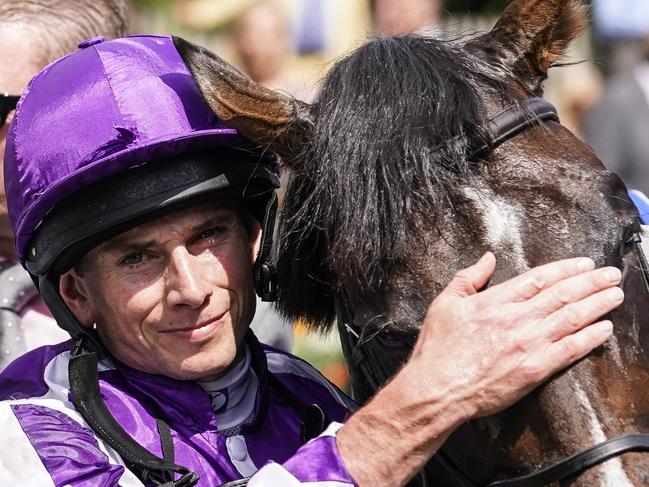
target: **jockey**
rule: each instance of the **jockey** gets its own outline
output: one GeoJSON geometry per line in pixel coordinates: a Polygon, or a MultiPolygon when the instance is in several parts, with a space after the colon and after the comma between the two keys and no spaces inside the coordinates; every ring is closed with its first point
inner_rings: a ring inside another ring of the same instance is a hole
{"type": "MultiPolygon", "coordinates": [[[[90,41],[79,51],[50,66],[31,82],[9,139],[7,177],[19,258],[35,279],[59,325],[71,334],[76,343],[44,348],[11,364],[0,382],[0,395],[17,400],[2,412],[15,416],[8,438],[17,462],[9,466],[19,479],[27,470],[35,485],[78,485],[81,479],[93,479],[88,485],[134,485],[159,473],[140,465],[132,468],[110,437],[88,429],[88,424],[117,421],[129,436],[162,459],[166,445],[157,433],[157,422],[165,421],[170,428],[174,455],[161,465],[177,464],[191,470],[205,485],[214,486],[233,479],[249,476],[268,461],[285,462],[309,437],[320,435],[331,421],[343,422],[353,402],[302,361],[261,345],[247,328],[255,311],[251,261],[265,262],[267,251],[260,239],[261,225],[274,221],[275,190],[279,185],[272,158],[259,154],[235,131],[220,125],[204,102],[168,37],[134,37],[119,42],[90,41]],[[107,411],[84,410],[78,403],[98,383],[107,411]],[[67,371],[94,358],[98,377],[76,383],[67,371]],[[157,243],[141,247],[138,223],[159,217],[147,226],[157,243]],[[38,143],[29,143],[22,137],[33,131],[49,134],[38,143]],[[217,290],[197,283],[191,272],[200,272],[217,290]],[[317,403],[322,416],[311,419],[306,408],[317,403]],[[161,286],[159,293],[145,298],[142,289],[161,286]],[[56,435],[42,434],[46,423],[61,433],[56,435]],[[129,246],[127,253],[112,245],[129,246]],[[103,292],[108,302],[95,298],[103,292]]],[[[310,448],[325,452],[336,423],[310,448]]],[[[274,283],[265,281],[260,267],[256,286],[261,294],[274,283]]],[[[333,463],[331,475],[347,478],[333,463]]],[[[304,463],[312,453],[304,451],[304,463]]]]}
{"type": "Polygon", "coordinates": [[[99,38],[86,41],[80,50],[48,66],[31,81],[11,125],[5,159],[5,181],[18,258],[32,276],[59,325],[73,336],[71,341],[38,349],[18,358],[0,376],[0,477],[4,485],[216,486],[250,477],[249,486],[309,486],[400,485],[415,474],[461,422],[505,408],[555,372],[602,344],[611,333],[610,324],[588,325],[622,301],[604,293],[620,281],[614,269],[594,270],[594,262],[581,258],[548,265],[481,293],[496,263],[489,255],[455,279],[432,306],[409,364],[367,405],[351,416],[355,404],[302,360],[260,344],[248,328],[254,312],[255,291],[266,300],[274,298],[274,269],[269,260],[278,182],[274,159],[217,120],[205,103],[169,37],[138,36],[106,42],[99,38]],[[559,312],[569,304],[578,320],[558,330],[559,312]],[[470,341],[445,343],[461,319],[470,341]],[[502,323],[518,327],[515,339],[498,339],[502,323]],[[490,330],[494,350],[472,339],[485,329],[490,330]],[[531,299],[543,290],[551,311],[544,311],[531,299]],[[568,299],[559,291],[567,286],[589,290],[568,299]],[[458,358],[452,368],[439,361],[439,350],[458,358]],[[544,319],[556,323],[545,336],[544,319]],[[494,312],[483,313],[487,302],[494,312]]]}

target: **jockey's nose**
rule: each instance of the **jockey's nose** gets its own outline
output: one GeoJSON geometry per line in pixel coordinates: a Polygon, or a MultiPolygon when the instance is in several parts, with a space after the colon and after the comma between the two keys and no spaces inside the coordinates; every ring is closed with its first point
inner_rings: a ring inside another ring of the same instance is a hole
{"type": "Polygon", "coordinates": [[[181,246],[174,249],[171,254],[167,276],[167,300],[169,305],[174,306],[183,305],[198,308],[204,304],[209,298],[213,291],[212,287],[209,281],[204,277],[205,269],[204,263],[201,263],[199,258],[189,253],[185,247],[181,246]]]}

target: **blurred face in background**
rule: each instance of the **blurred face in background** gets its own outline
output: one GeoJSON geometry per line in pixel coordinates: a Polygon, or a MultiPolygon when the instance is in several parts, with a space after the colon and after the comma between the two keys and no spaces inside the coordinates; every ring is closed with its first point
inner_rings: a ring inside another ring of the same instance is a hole
{"type": "MultiPolygon", "coordinates": [[[[21,95],[28,82],[38,71],[40,66],[38,60],[42,57],[34,40],[39,41],[38,37],[20,25],[16,26],[2,23],[0,19],[0,65],[0,93],[7,93],[11,95],[21,95]]],[[[12,111],[0,129],[0,257],[10,257],[14,255],[13,235],[7,213],[7,205],[4,187],[3,166],[5,146],[9,124],[13,116],[12,111]]]]}
{"type": "Polygon", "coordinates": [[[380,33],[386,35],[400,35],[409,33],[436,26],[439,20],[441,13],[441,0],[375,0],[374,5],[374,17],[376,30],[380,33]]]}
{"type": "Polygon", "coordinates": [[[239,22],[236,32],[236,45],[245,70],[252,79],[261,83],[276,76],[281,69],[288,50],[287,45],[287,27],[283,17],[276,7],[269,4],[260,4],[247,11],[239,22]]]}

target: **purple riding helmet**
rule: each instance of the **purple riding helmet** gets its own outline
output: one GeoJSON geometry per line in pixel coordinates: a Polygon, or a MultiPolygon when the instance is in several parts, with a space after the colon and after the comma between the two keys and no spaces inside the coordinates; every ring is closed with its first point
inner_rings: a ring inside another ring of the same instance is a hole
{"type": "Polygon", "coordinates": [[[254,267],[256,291],[266,300],[274,298],[273,269],[268,260],[276,205],[275,190],[279,185],[274,158],[262,155],[252,143],[219,122],[204,101],[170,37],[136,36],[105,42],[100,37],[82,43],[79,50],[46,67],[30,83],[17,108],[8,136],[4,164],[6,192],[19,260],[31,274],[59,325],[70,333],[76,342],[69,364],[70,390],[76,409],[97,434],[119,453],[133,471],[155,485],[193,485],[199,480],[192,471],[151,454],[131,438],[113,418],[98,391],[97,363],[104,350],[95,331],[82,327],[64,303],[58,291],[59,276],[71,268],[83,254],[112,237],[158,215],[207,200],[222,198],[242,200],[263,226],[262,246],[254,267]],[[168,483],[171,471],[183,475],[179,481],[168,483]]]}
{"type": "Polygon", "coordinates": [[[267,256],[274,218],[275,190],[279,185],[274,162],[234,130],[222,125],[206,104],[174,45],[172,38],[157,36],[135,36],[106,42],[100,37],[80,44],[80,49],[48,66],[32,80],[19,104],[8,135],[4,163],[6,191],[18,258],[33,277],[58,323],[76,339],[84,335],[96,342],[94,334],[80,326],[58,296],[58,279],[83,254],[100,243],[160,213],[205,199],[218,197],[243,199],[264,227],[263,255],[258,256],[254,274],[257,291],[267,299],[272,299],[272,269],[268,269],[267,256]]]}

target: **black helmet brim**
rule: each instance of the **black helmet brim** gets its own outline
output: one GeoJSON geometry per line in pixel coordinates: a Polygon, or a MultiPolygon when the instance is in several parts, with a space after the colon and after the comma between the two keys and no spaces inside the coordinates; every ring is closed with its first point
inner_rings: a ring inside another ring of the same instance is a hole
{"type": "Polygon", "coordinates": [[[32,239],[25,265],[32,275],[59,275],[67,271],[87,252],[101,243],[157,216],[212,199],[231,199],[244,201],[258,220],[262,222],[264,210],[269,199],[279,185],[278,177],[268,160],[257,153],[236,149],[222,149],[218,151],[203,151],[183,154],[153,163],[137,166],[97,183],[92,184],[72,195],[62,202],[45,218],[32,239]]]}

